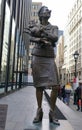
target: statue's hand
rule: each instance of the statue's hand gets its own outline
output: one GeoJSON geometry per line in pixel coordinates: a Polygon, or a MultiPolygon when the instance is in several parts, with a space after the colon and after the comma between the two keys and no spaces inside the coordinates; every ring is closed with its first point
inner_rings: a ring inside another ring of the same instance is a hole
{"type": "Polygon", "coordinates": [[[51,45],[51,42],[46,39],[48,38],[40,38],[40,41],[46,45],[51,45]]]}
{"type": "Polygon", "coordinates": [[[44,31],[44,27],[42,26],[40,26],[40,30],[39,28],[40,32],[43,32],[44,31]]]}
{"type": "Polygon", "coordinates": [[[23,33],[27,33],[27,34],[31,35],[31,31],[30,28],[24,28],[23,33]]]}

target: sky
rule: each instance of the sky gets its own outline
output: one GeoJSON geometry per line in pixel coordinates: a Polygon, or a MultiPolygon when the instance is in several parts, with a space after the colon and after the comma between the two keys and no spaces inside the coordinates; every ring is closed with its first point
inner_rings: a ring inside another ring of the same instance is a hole
{"type": "Polygon", "coordinates": [[[51,18],[48,20],[52,23],[50,24],[57,25],[58,26],[60,30],[64,30],[65,27],[67,22],[68,15],[74,4],[76,0],[32,0],[32,2],[42,2],[42,4],[47,6],[50,10],[52,10],[51,14],[51,18]]]}

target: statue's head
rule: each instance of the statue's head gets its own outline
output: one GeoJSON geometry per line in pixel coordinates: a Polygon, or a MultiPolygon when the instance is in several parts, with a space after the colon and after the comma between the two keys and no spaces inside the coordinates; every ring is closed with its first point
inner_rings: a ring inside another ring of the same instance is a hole
{"type": "Polygon", "coordinates": [[[51,10],[47,9],[49,8],[45,6],[42,6],[39,11],[38,14],[39,18],[43,18],[42,17],[49,19],[51,14],[51,10]]]}

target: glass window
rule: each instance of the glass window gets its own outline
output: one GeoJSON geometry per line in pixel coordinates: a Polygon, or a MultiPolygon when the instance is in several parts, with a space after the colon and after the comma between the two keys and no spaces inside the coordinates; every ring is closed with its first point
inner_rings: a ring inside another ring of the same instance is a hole
{"type": "Polygon", "coordinates": [[[17,56],[18,44],[19,34],[19,30],[17,30],[16,39],[16,43],[15,56],[15,70],[16,72],[17,62],[17,56]]]}
{"type": "MultiPolygon", "coordinates": [[[[1,1],[3,0],[0,0],[0,33],[1,31],[1,1]]],[[[0,42],[1,40],[1,32],[0,34],[0,42]]]]}
{"type": "Polygon", "coordinates": [[[1,3],[1,1],[3,0],[0,0],[0,5],[1,3]]]}
{"type": "Polygon", "coordinates": [[[13,18],[12,25],[12,31],[11,40],[11,44],[10,57],[10,65],[9,63],[10,67],[8,68],[10,68],[9,81],[10,83],[12,80],[12,71],[13,61],[14,49],[14,37],[15,33],[14,35],[15,31],[15,22],[13,18]]]}
{"type": "MultiPolygon", "coordinates": [[[[1,31],[1,4],[2,0],[0,0],[0,33],[1,31]]],[[[0,42],[1,40],[1,32],[0,34],[0,42]]]]}
{"type": "Polygon", "coordinates": [[[10,12],[8,4],[6,3],[5,17],[4,31],[3,42],[3,47],[2,54],[2,58],[1,71],[2,72],[1,75],[1,81],[4,82],[5,80],[6,71],[7,61],[8,45],[8,38],[9,30],[10,16],[10,12]]]}
{"type": "MultiPolygon", "coordinates": [[[[17,67],[17,60],[18,56],[17,58],[18,51],[17,53],[18,49],[18,44],[19,34],[19,30],[17,28],[16,38],[16,42],[15,55],[15,61],[14,66],[14,70],[16,73],[17,67]]],[[[15,72],[14,75],[14,82],[16,82],[16,74],[15,72]]]]}

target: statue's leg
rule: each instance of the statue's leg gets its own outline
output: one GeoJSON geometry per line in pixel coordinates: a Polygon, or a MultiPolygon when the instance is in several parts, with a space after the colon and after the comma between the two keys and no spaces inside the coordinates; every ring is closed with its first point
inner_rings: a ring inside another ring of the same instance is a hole
{"type": "Polygon", "coordinates": [[[51,110],[55,111],[53,110],[55,110],[57,95],[58,97],[58,87],[56,86],[57,87],[53,87],[51,92],[50,101],[51,110]]]}
{"type": "Polygon", "coordinates": [[[56,119],[55,115],[55,111],[56,101],[58,94],[58,86],[56,86],[52,88],[50,100],[50,106],[51,108],[49,114],[49,118],[50,122],[51,122],[57,125],[60,125],[60,122],[59,124],[58,119],[56,119]]]}
{"type": "Polygon", "coordinates": [[[36,94],[37,104],[38,106],[36,116],[33,121],[33,123],[37,123],[41,121],[42,121],[43,114],[42,107],[42,103],[43,93],[43,89],[41,88],[36,88],[36,94]]]}
{"type": "Polygon", "coordinates": [[[41,88],[36,88],[36,97],[37,101],[38,109],[42,107],[42,103],[43,93],[43,89],[41,88]]]}

